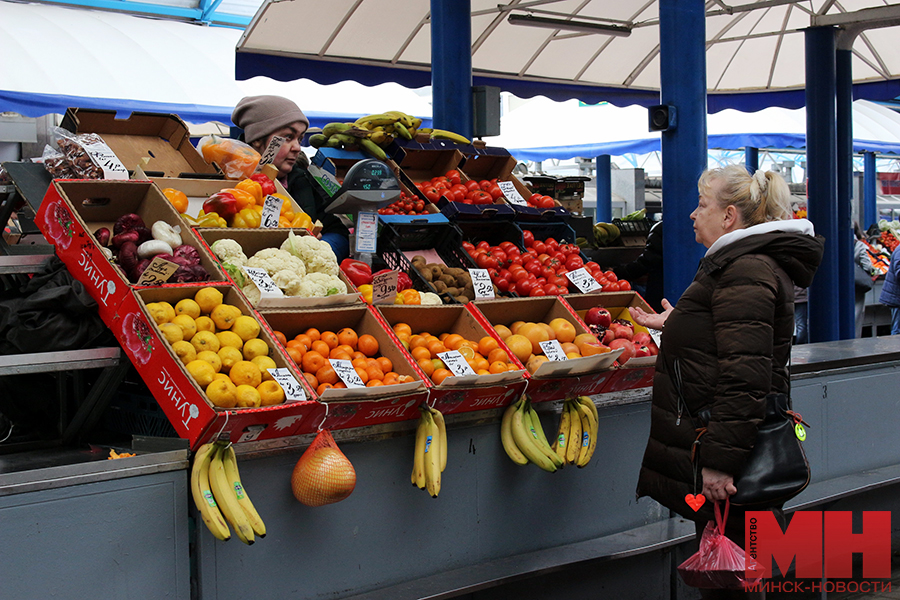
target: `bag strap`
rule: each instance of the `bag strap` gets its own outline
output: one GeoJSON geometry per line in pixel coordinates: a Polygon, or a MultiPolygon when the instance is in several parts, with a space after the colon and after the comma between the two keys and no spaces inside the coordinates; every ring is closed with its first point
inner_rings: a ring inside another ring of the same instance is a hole
{"type": "Polygon", "coordinates": [[[724,502],[724,511],[720,511],[719,505],[721,504],[718,501],[714,502],[714,509],[717,528],[720,534],[724,535],[730,507],[730,501],[728,497],[724,502]]]}

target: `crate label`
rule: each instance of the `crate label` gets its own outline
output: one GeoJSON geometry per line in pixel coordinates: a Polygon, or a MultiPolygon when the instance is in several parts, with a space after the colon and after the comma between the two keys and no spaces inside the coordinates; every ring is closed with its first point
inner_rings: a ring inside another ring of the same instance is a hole
{"type": "Polygon", "coordinates": [[[308,170],[313,177],[327,193],[329,197],[333,197],[340,189],[341,185],[332,173],[315,165],[309,165],[308,170]]]}
{"type": "Polygon", "coordinates": [[[261,156],[257,170],[258,172],[264,165],[273,163],[281,148],[287,138],[280,136],[273,136],[267,147],[261,156]]]}
{"type": "Polygon", "coordinates": [[[648,331],[650,335],[657,347],[661,347],[661,339],[662,331],[648,328],[648,331]]]}
{"type": "MultiPolygon", "coordinates": [[[[265,425],[251,425],[247,427],[247,431],[243,432],[237,441],[237,443],[255,441],[265,429],[265,425]]],[[[242,485],[238,482],[233,482],[233,487],[235,491],[237,498],[240,499],[244,496],[242,485]]]]}
{"type": "Polygon", "coordinates": [[[85,151],[91,159],[103,172],[104,179],[113,180],[129,180],[128,171],[108,145],[102,141],[97,143],[83,145],[85,151]]]}
{"type": "Polygon", "coordinates": [[[289,368],[269,368],[267,370],[272,376],[275,381],[281,386],[285,393],[286,401],[307,401],[306,391],[301,384],[296,380],[289,368]]]}
{"type": "Polygon", "coordinates": [[[488,272],[487,269],[470,268],[468,270],[470,274],[474,291],[475,298],[486,298],[490,299],[495,297],[494,292],[493,285],[488,272]]]}
{"type": "Polygon", "coordinates": [[[262,212],[260,226],[263,228],[275,228],[279,227],[279,219],[284,199],[273,195],[267,195],[265,201],[262,212]]]}
{"type": "Polygon", "coordinates": [[[566,277],[583,293],[587,293],[599,289],[602,287],[585,268],[580,268],[566,273],[566,277]]]}
{"type": "Polygon", "coordinates": [[[436,354],[444,363],[448,369],[456,376],[474,375],[476,374],[466,360],[458,350],[452,350],[436,354]]]}
{"type": "Polygon", "coordinates": [[[165,283],[170,279],[180,266],[157,255],[145,269],[137,281],[137,285],[157,285],[165,283]]]}
{"type": "Polygon", "coordinates": [[[359,212],[358,222],[355,229],[356,249],[356,253],[376,253],[377,225],[378,218],[376,212],[359,212]]]}
{"type": "Polygon", "coordinates": [[[338,376],[348,388],[361,388],[365,386],[352,364],[350,360],[338,359],[329,359],[332,366],[338,376]]]}
{"type": "Polygon", "coordinates": [[[254,283],[260,291],[262,298],[278,298],[284,296],[282,290],[277,286],[264,269],[244,266],[242,269],[254,283]]]}
{"type": "Polygon", "coordinates": [[[541,341],[539,344],[547,358],[551,361],[560,361],[567,360],[568,358],[563,350],[559,341],[554,339],[554,340],[541,341]]]}
{"type": "Polygon", "coordinates": [[[372,283],[373,289],[372,304],[393,304],[396,297],[398,284],[398,270],[394,270],[374,275],[372,283]]]}
{"type": "Polygon", "coordinates": [[[528,206],[527,202],[519,193],[512,181],[498,181],[497,183],[507,200],[515,205],[528,206]]]}

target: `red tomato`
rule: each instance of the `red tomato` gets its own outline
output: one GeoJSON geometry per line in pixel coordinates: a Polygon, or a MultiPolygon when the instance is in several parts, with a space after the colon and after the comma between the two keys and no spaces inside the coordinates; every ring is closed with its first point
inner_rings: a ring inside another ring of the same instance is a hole
{"type": "Polygon", "coordinates": [[[458,183],[461,178],[461,173],[457,170],[450,170],[446,172],[445,177],[452,182],[455,179],[458,183]]]}
{"type": "Polygon", "coordinates": [[[461,245],[462,245],[463,249],[467,251],[468,252],[473,251],[475,247],[471,242],[467,241],[463,241],[461,245]]]}
{"type": "Polygon", "coordinates": [[[527,203],[528,204],[532,206],[536,206],[538,202],[541,198],[542,194],[538,193],[534,193],[528,198],[527,203]]]}
{"type": "Polygon", "coordinates": [[[572,271],[583,267],[584,265],[583,259],[577,255],[570,255],[566,260],[565,265],[568,270],[572,271]]]}
{"type": "Polygon", "coordinates": [[[472,200],[473,204],[481,205],[493,203],[490,194],[482,190],[473,190],[468,193],[467,198],[472,200]]]}
{"type": "Polygon", "coordinates": [[[608,271],[604,272],[604,276],[611,282],[617,282],[618,278],[615,273],[611,270],[606,270],[608,271]]]}
{"type": "Polygon", "coordinates": [[[555,200],[551,197],[547,196],[543,196],[537,203],[537,207],[541,209],[553,209],[556,205],[555,200]]]}
{"type": "Polygon", "coordinates": [[[544,241],[549,251],[557,251],[559,247],[559,242],[551,237],[547,237],[544,241]]]}
{"type": "Polygon", "coordinates": [[[526,248],[531,248],[534,243],[534,237],[530,230],[524,230],[523,233],[524,244],[526,248]]]}
{"type": "Polygon", "coordinates": [[[530,297],[542,296],[546,296],[547,295],[542,287],[535,285],[531,290],[528,295],[530,297]]]}
{"type": "Polygon", "coordinates": [[[618,284],[614,282],[609,282],[606,284],[602,285],[602,291],[605,292],[613,292],[618,291],[618,284]]]}
{"type": "Polygon", "coordinates": [[[558,288],[556,284],[547,282],[543,287],[543,290],[546,295],[558,295],[558,288]]]}
{"type": "Polygon", "coordinates": [[[472,180],[465,182],[465,185],[468,191],[471,191],[476,189],[480,189],[480,186],[478,182],[473,180],[472,180]]]}
{"type": "Polygon", "coordinates": [[[483,191],[487,191],[494,185],[491,181],[487,180],[480,180],[479,182],[479,186],[483,191]]]}
{"type": "Polygon", "coordinates": [[[535,251],[538,255],[546,253],[547,249],[545,244],[542,241],[534,240],[531,246],[535,251]]]}
{"type": "Polygon", "coordinates": [[[436,188],[432,187],[427,188],[423,189],[423,193],[429,201],[433,203],[437,203],[441,197],[439,193],[436,188]]]}
{"type": "Polygon", "coordinates": [[[494,280],[494,283],[501,292],[508,292],[510,283],[508,279],[503,277],[499,277],[494,280]]]}
{"type": "Polygon", "coordinates": [[[452,185],[450,189],[456,192],[457,191],[461,193],[464,198],[466,194],[467,194],[469,190],[466,186],[459,183],[457,183],[452,185]]]}
{"type": "Polygon", "coordinates": [[[626,280],[619,280],[617,284],[618,290],[619,291],[627,291],[631,290],[631,283],[626,280]]]}
{"type": "Polygon", "coordinates": [[[530,275],[528,271],[523,269],[519,271],[512,272],[512,276],[517,285],[523,281],[530,279],[530,275]]]}
{"type": "Polygon", "coordinates": [[[516,248],[517,252],[518,250],[512,242],[508,241],[504,241],[499,244],[500,248],[506,252],[509,253],[511,248],[516,248]]]}
{"type": "Polygon", "coordinates": [[[500,187],[496,184],[492,184],[492,185],[487,191],[491,196],[495,200],[504,197],[504,195],[500,187]]]}
{"type": "Polygon", "coordinates": [[[490,244],[485,240],[481,240],[475,245],[476,249],[480,249],[489,250],[490,248],[490,244]]]}
{"type": "Polygon", "coordinates": [[[536,280],[526,278],[526,279],[517,280],[516,285],[516,292],[520,295],[524,296],[528,296],[537,284],[536,280]]]}

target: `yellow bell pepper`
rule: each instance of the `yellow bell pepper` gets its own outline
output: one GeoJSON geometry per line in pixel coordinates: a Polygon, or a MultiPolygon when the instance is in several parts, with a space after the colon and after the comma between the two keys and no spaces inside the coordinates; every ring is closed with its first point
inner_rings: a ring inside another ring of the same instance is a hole
{"type": "Polygon", "coordinates": [[[312,221],[309,215],[305,213],[301,212],[296,214],[294,219],[291,222],[290,226],[294,228],[299,228],[310,229],[312,226],[312,221]]]}
{"type": "Polygon", "coordinates": [[[249,193],[243,190],[236,188],[221,190],[229,192],[236,200],[236,206],[238,211],[254,206],[256,202],[255,198],[249,193]]]}
{"type": "Polygon", "coordinates": [[[235,186],[235,189],[241,190],[250,194],[254,199],[255,203],[261,205],[265,202],[265,198],[263,194],[261,185],[257,182],[251,179],[244,179],[235,186]]]}
{"type": "Polygon", "coordinates": [[[260,227],[261,220],[260,215],[257,211],[252,208],[246,208],[239,211],[235,216],[232,223],[232,227],[241,228],[256,228],[260,227]]]}
{"type": "Polygon", "coordinates": [[[278,227],[283,228],[290,228],[291,226],[291,221],[282,215],[279,219],[278,223],[278,227]]]}
{"type": "Polygon", "coordinates": [[[364,284],[357,287],[358,291],[362,294],[363,298],[367,304],[372,304],[373,298],[373,286],[370,284],[364,284]]]}
{"type": "Polygon", "coordinates": [[[189,221],[193,227],[226,227],[227,225],[224,218],[220,217],[217,213],[213,212],[207,213],[201,210],[199,213],[197,218],[190,217],[189,215],[183,215],[184,218],[189,221]]]}

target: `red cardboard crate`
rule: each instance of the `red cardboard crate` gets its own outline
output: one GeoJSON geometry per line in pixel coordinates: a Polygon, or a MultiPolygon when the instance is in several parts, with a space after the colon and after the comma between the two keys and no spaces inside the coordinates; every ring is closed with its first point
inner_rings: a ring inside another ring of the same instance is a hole
{"type": "MultiPolygon", "coordinates": [[[[428,404],[446,414],[459,413],[503,407],[508,405],[525,391],[526,382],[523,370],[495,374],[458,377],[449,377],[440,385],[432,385],[429,392],[428,404]]],[[[375,309],[389,331],[398,323],[408,323],[414,333],[425,331],[437,336],[445,332],[462,335],[466,339],[477,341],[486,336],[491,336],[500,341],[493,329],[486,328],[462,305],[432,306],[385,306],[375,309]]],[[[415,361],[404,348],[400,346],[410,361],[415,361]]]]}
{"type": "MultiPolygon", "coordinates": [[[[563,361],[543,363],[534,374],[526,373],[528,383],[526,391],[535,403],[597,393],[615,372],[610,368],[619,352],[610,353],[563,361]]],[[[573,324],[578,334],[585,333],[589,330],[559,296],[478,301],[465,305],[486,328],[501,325],[508,326],[517,321],[549,323],[554,318],[565,318],[573,324]]],[[[500,346],[506,349],[511,359],[517,360],[502,341],[500,346]]]]}
{"type": "Polygon", "coordinates": [[[327,405],[323,428],[334,429],[358,427],[418,418],[417,408],[428,397],[428,385],[423,374],[410,361],[391,333],[383,327],[383,322],[368,305],[314,310],[281,310],[260,312],[268,327],[284,334],[288,340],[312,327],[322,332],[329,331],[337,332],[344,327],[351,327],[360,335],[369,334],[374,336],[379,344],[379,353],[391,360],[395,372],[413,377],[412,382],[383,386],[352,389],[326,389],[323,394],[314,396],[321,402],[327,405]]]}
{"type": "MultiPolygon", "coordinates": [[[[114,222],[122,215],[133,213],[140,215],[148,227],[160,219],[174,226],[182,223],[180,216],[156,186],[147,181],[55,180],[48,189],[34,221],[50,243],[55,245],[57,254],[75,278],[85,285],[88,292],[98,303],[98,312],[107,324],[113,319],[119,306],[131,292],[131,285],[124,273],[105,256],[92,233],[101,227],[108,227],[112,232],[114,222]]],[[[195,247],[199,252],[202,265],[210,276],[210,282],[225,282],[225,276],[216,262],[186,228],[182,227],[183,243],[195,247]]]]}

